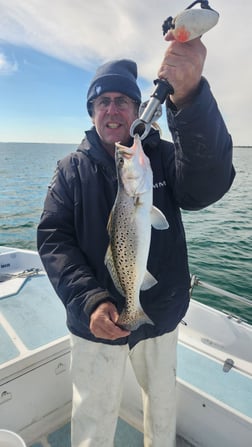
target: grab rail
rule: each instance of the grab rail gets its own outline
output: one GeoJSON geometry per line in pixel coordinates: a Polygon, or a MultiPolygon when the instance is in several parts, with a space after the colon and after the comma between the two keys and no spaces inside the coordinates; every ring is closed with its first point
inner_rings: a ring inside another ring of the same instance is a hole
{"type": "Polygon", "coordinates": [[[227,291],[222,289],[215,286],[213,286],[205,282],[200,280],[196,275],[192,275],[191,280],[191,288],[192,290],[195,285],[197,286],[201,286],[219,295],[224,296],[243,303],[244,304],[249,306],[252,307],[252,300],[250,300],[244,297],[242,297],[238,295],[227,291]]]}

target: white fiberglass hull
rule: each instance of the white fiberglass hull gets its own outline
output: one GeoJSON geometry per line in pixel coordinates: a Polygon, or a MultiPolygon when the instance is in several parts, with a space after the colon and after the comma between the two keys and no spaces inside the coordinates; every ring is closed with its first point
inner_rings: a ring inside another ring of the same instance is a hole
{"type": "MultiPolygon", "coordinates": [[[[31,443],[42,434],[47,433],[69,420],[71,409],[71,391],[69,338],[66,330],[64,308],[55,294],[44,272],[37,253],[23,250],[6,249],[0,248],[1,276],[27,271],[27,275],[20,277],[15,276],[0,283],[0,336],[2,349],[0,353],[0,428],[12,430],[22,435],[27,443],[31,443]]],[[[190,308],[184,319],[185,324],[180,324],[178,352],[177,407],[178,432],[195,446],[210,447],[247,447],[252,441],[252,330],[251,326],[214,309],[191,300],[190,308]]],[[[139,430],[142,431],[142,414],[141,395],[130,365],[128,363],[120,416],[139,430]]]]}

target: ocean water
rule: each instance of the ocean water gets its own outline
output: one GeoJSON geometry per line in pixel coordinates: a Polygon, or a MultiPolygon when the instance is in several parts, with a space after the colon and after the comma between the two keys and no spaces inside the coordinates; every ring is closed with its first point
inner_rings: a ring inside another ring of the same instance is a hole
{"type": "MultiPolygon", "coordinates": [[[[252,300],[252,161],[252,148],[236,147],[234,151],[234,163],[236,171],[236,178],[230,191],[218,202],[203,210],[195,212],[183,212],[183,218],[187,237],[190,271],[203,281],[224,289],[252,300]]],[[[75,149],[77,145],[18,143],[0,143],[0,245],[4,245],[29,249],[36,249],[36,230],[42,209],[47,187],[53,174],[57,160],[75,149]]],[[[213,295],[199,287],[195,287],[193,297],[214,307],[228,311],[240,316],[252,324],[252,308],[247,306],[219,296],[213,295]]]]}

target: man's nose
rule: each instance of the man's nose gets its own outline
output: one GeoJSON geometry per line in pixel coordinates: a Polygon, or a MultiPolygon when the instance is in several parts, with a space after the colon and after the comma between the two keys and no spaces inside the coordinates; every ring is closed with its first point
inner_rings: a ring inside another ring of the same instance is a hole
{"type": "Polygon", "coordinates": [[[117,113],[118,111],[118,109],[114,101],[115,100],[111,100],[107,108],[107,112],[111,114],[113,113],[117,113]]]}

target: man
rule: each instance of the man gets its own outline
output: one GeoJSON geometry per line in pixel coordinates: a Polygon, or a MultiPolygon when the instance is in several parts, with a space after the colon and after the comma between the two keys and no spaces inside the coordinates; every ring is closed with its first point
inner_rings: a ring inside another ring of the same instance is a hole
{"type": "Polygon", "coordinates": [[[169,223],[169,230],[156,232],[153,228],[147,269],[158,281],[157,285],[140,294],[142,307],[155,325],[144,324],[131,333],[117,326],[116,322],[125,300],[117,291],[104,264],[104,259],[109,241],[106,227],[117,189],[117,183],[114,156],[114,146],[117,141],[129,146],[133,143],[129,134],[130,126],[136,118],[141,95],[137,82],[137,69],[134,61],[126,60],[111,61],[98,68],[87,93],[87,108],[94,126],[86,135],[78,150],[59,162],[45,201],[44,209],[38,229],[38,249],[48,275],[57,293],[66,307],[68,327],[71,335],[72,351],[73,406],[72,415],[72,447],[112,447],[120,403],[126,359],[129,355],[137,379],[142,389],[144,414],[144,447],[171,447],[175,445],[176,429],[175,393],[177,328],[188,307],[190,281],[184,232],[179,209],[197,210],[209,205],[222,197],[230,187],[234,177],[232,162],[232,142],[206,80],[201,77],[206,53],[205,48],[199,38],[184,44],[173,41],[169,32],[166,39],[171,40],[158,73],[159,77],[168,80],[172,85],[175,93],[167,100],[167,116],[174,143],[161,140],[157,130],[152,129],[143,142],[143,148],[151,163],[154,181],[153,202],[165,215],[169,223]]]}

